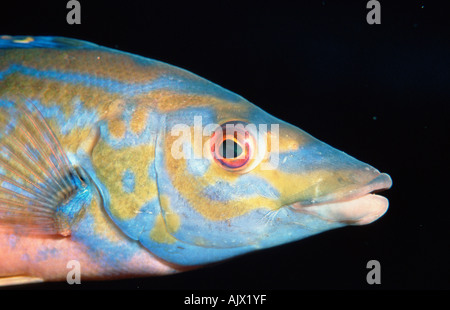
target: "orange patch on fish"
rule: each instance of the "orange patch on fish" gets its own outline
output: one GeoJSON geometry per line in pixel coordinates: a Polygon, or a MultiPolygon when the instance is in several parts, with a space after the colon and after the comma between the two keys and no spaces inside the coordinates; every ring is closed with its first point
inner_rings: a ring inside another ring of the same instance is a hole
{"type": "Polygon", "coordinates": [[[209,95],[184,94],[180,94],[176,92],[168,90],[155,90],[143,95],[137,96],[136,98],[140,105],[145,106],[150,106],[154,107],[161,112],[172,112],[187,108],[198,107],[208,107],[214,110],[220,117],[218,118],[236,117],[239,113],[243,114],[247,113],[250,106],[250,104],[247,105],[245,100],[243,98],[241,104],[231,103],[228,101],[209,95]]]}
{"type": "Polygon", "coordinates": [[[130,124],[130,128],[133,133],[138,134],[142,132],[145,129],[146,125],[147,118],[149,113],[148,108],[144,107],[138,107],[134,112],[131,119],[130,124]]]}
{"type": "Polygon", "coordinates": [[[109,131],[114,138],[119,139],[123,138],[126,132],[126,125],[124,121],[119,119],[113,119],[108,121],[108,127],[109,131]]]}

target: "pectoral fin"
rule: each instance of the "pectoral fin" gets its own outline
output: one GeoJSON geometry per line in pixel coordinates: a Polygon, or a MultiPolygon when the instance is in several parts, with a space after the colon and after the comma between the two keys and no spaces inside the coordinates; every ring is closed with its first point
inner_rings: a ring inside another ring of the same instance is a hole
{"type": "Polygon", "coordinates": [[[78,197],[75,205],[70,203],[73,198],[86,189],[86,184],[80,172],[72,166],[52,130],[36,107],[30,103],[0,101],[0,230],[11,230],[15,233],[23,232],[48,235],[70,235],[70,226],[77,213],[81,212],[83,200],[78,197]]]}

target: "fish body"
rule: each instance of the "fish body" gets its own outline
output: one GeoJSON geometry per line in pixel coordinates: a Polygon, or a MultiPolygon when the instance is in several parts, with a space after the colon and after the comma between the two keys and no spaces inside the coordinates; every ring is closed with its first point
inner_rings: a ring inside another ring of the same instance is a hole
{"type": "Polygon", "coordinates": [[[314,138],[303,131],[268,114],[238,95],[187,71],[164,63],[82,41],[56,37],[20,37],[0,36],[0,230],[0,275],[7,284],[15,281],[66,280],[69,261],[80,263],[82,279],[101,279],[168,274],[222,260],[256,250],[298,240],[317,233],[349,224],[367,224],[380,217],[387,209],[387,199],[370,193],[392,186],[389,176],[314,138]]]}

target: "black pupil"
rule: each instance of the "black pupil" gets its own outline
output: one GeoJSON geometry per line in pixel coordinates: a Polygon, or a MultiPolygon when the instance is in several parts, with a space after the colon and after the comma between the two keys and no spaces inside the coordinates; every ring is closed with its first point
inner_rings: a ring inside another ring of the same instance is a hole
{"type": "Polygon", "coordinates": [[[234,141],[229,139],[227,139],[222,142],[222,145],[220,149],[221,150],[221,154],[220,155],[224,158],[235,158],[241,155],[242,151],[243,151],[240,145],[234,141]]]}

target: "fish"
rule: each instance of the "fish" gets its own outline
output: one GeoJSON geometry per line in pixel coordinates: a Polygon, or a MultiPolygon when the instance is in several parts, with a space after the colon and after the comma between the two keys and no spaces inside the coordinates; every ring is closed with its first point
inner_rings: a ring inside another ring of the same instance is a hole
{"type": "Polygon", "coordinates": [[[239,95],[188,71],[166,63],[76,39],[51,36],[15,36],[1,35],[0,43],[0,286],[55,281],[83,280],[106,280],[167,275],[203,267],[248,253],[300,240],[316,234],[349,225],[364,225],[374,222],[388,210],[388,200],[377,193],[393,186],[390,176],[315,138],[304,131],[269,114],[239,95]]]}

